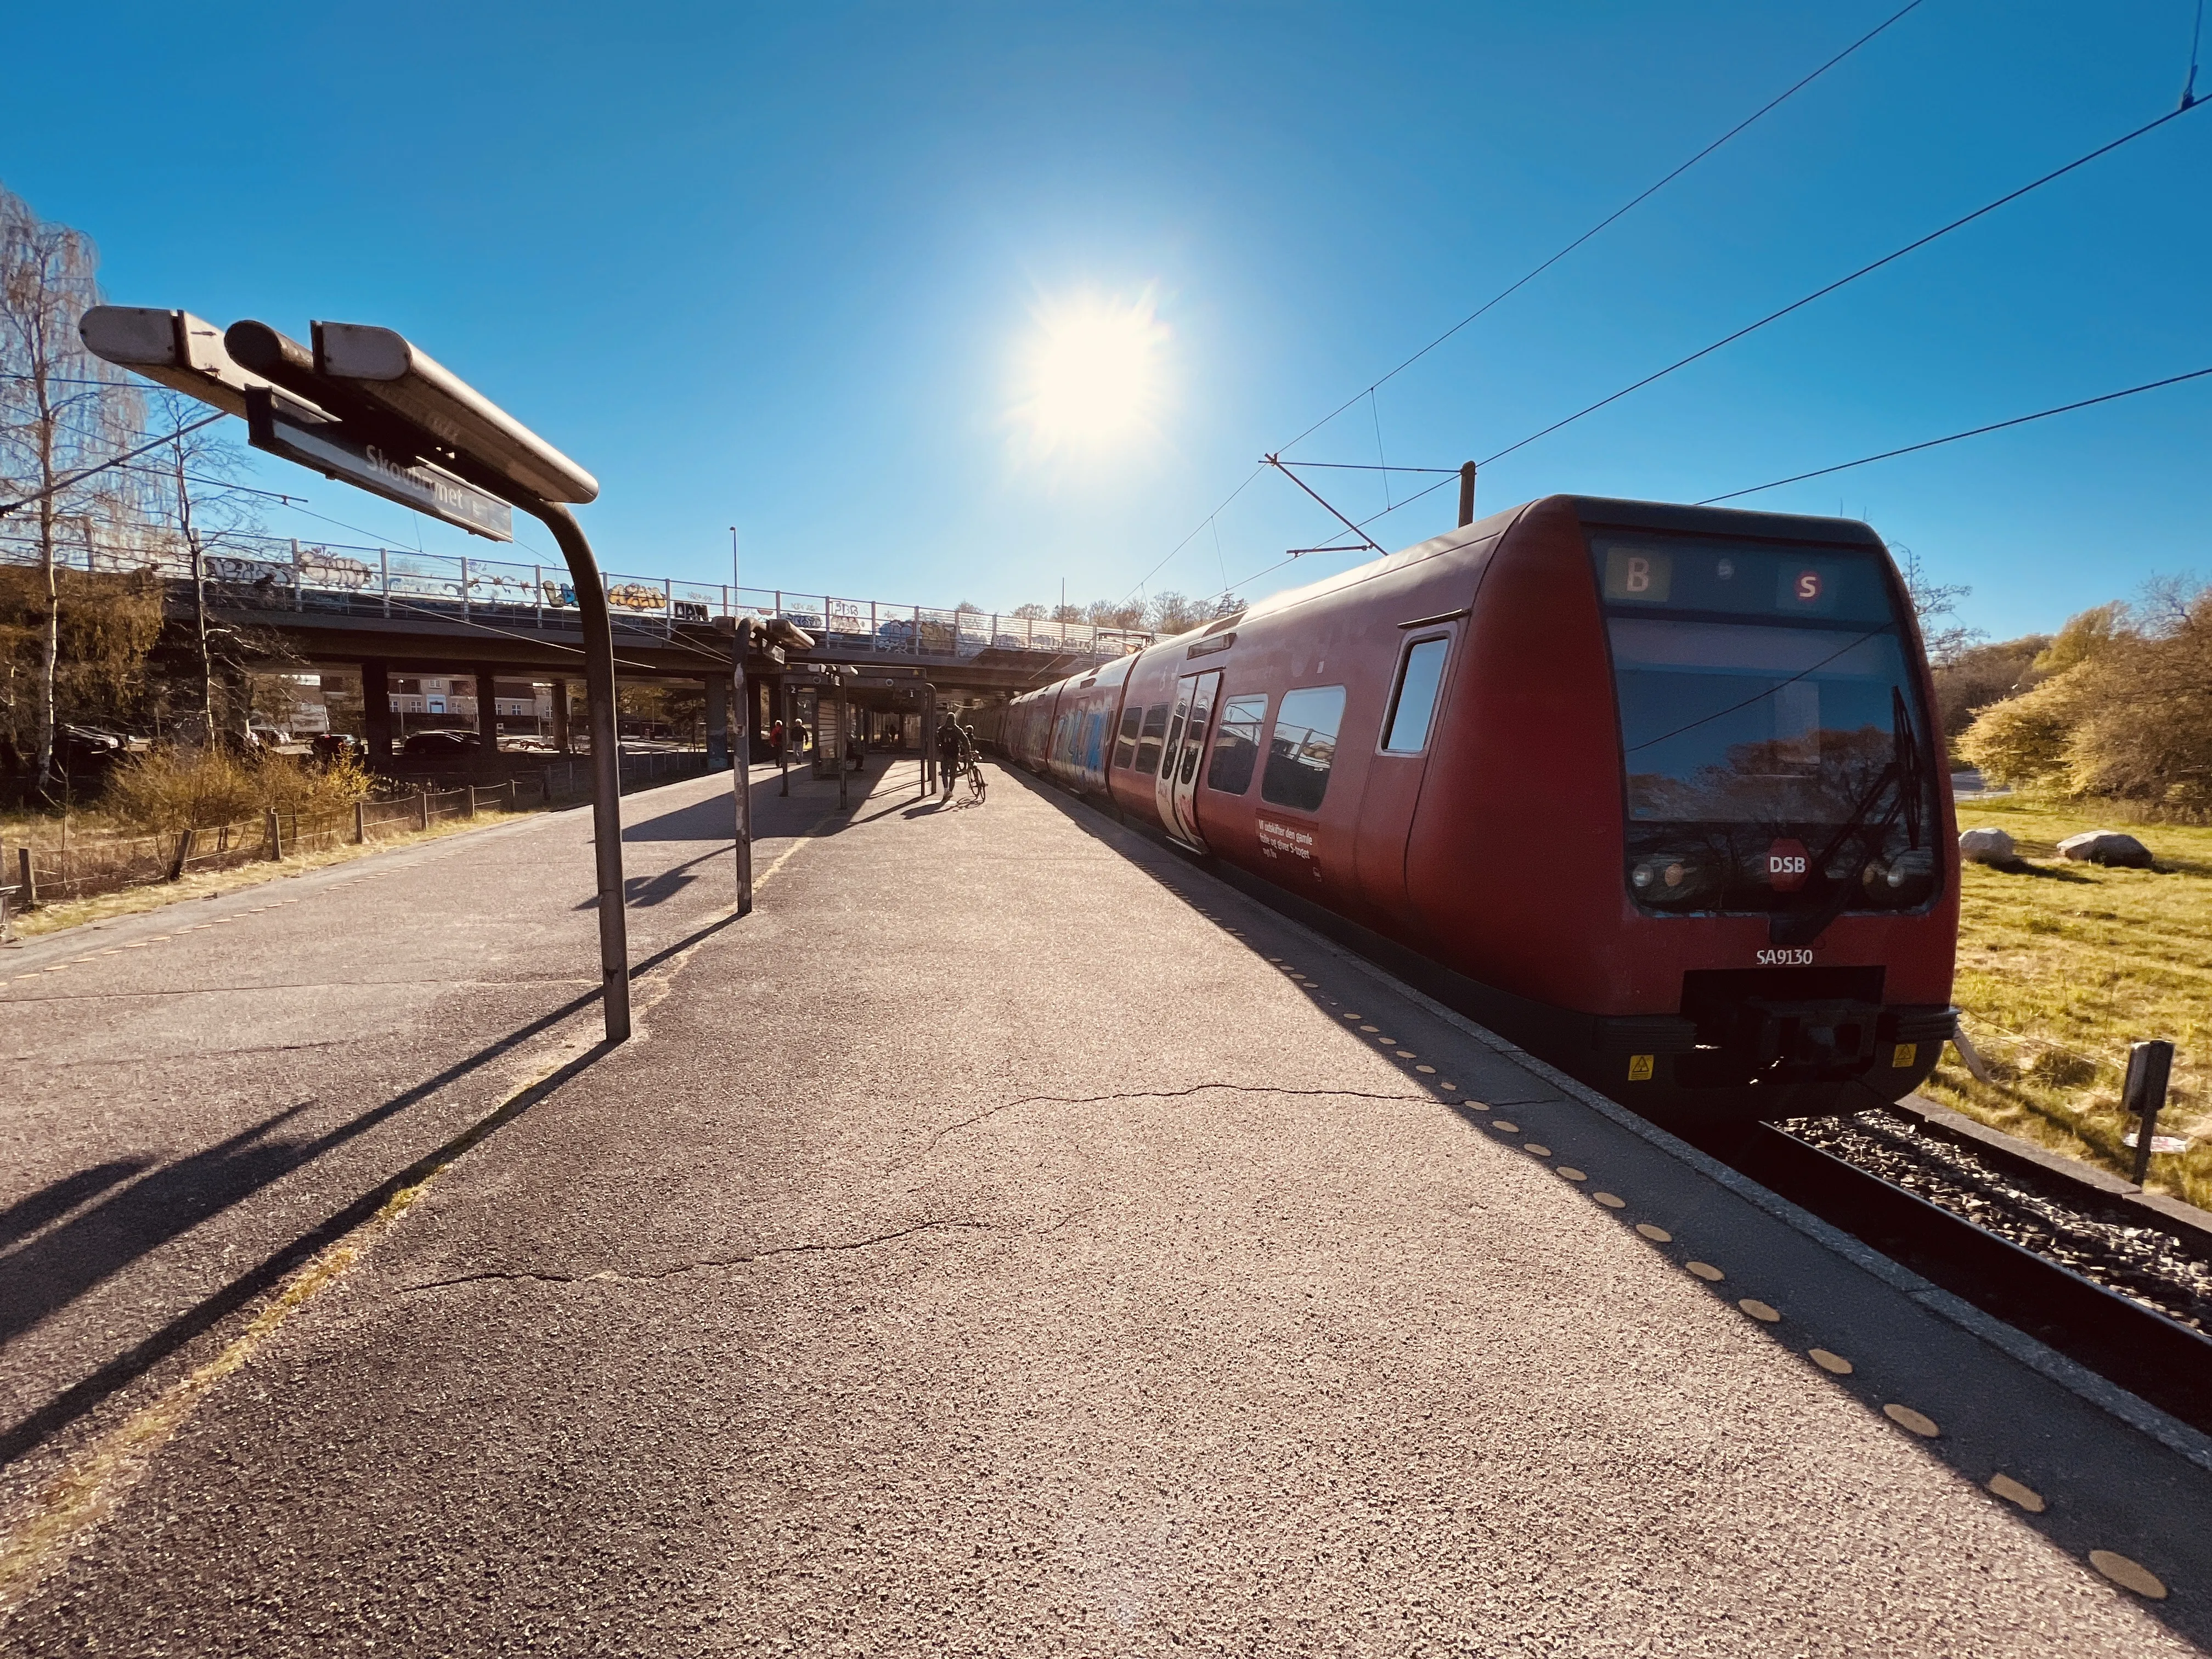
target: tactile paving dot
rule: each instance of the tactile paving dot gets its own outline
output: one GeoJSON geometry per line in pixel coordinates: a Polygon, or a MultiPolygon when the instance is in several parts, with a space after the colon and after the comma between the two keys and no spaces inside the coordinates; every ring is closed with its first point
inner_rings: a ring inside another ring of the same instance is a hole
{"type": "Polygon", "coordinates": [[[1815,1347],[1808,1351],[1808,1357],[1823,1370],[1832,1374],[1840,1376],[1851,1374],[1855,1369],[1852,1362],[1823,1348],[1815,1347]]]}
{"type": "Polygon", "coordinates": [[[2113,1582],[2149,1599],[2164,1600],[2168,1593],[2166,1584],[2148,1570],[2129,1558],[2100,1549],[2089,1552],[2089,1562],[2097,1571],[2113,1582]]]}
{"type": "Polygon", "coordinates": [[[2045,1500],[2037,1492],[2000,1471],[1988,1481],[1988,1489],[1996,1495],[2014,1504],[2031,1513],[2042,1513],[2046,1508],[2045,1500]]]}
{"type": "Polygon", "coordinates": [[[1626,1200],[1616,1194],[1604,1191],[1597,1191],[1591,1194],[1595,1201],[1601,1205],[1612,1209],[1620,1209],[1626,1207],[1626,1200]]]}
{"type": "Polygon", "coordinates": [[[1363,1033],[1373,1034],[1380,1029],[1372,1025],[1364,1024],[1359,1028],[1363,1033]]]}
{"type": "Polygon", "coordinates": [[[1893,1422],[1916,1434],[1926,1437],[1936,1437],[1940,1433],[1940,1428],[1933,1420],[1913,1408],[1893,1402],[1883,1406],[1883,1414],[1893,1422]]]}
{"type": "Polygon", "coordinates": [[[1578,1169],[1567,1166],[1559,1166],[1556,1172],[1562,1177],[1570,1181],[1577,1182],[1586,1181],[1588,1177],[1585,1172],[1578,1169]]]}
{"type": "Polygon", "coordinates": [[[1362,1018],[1358,1013],[1346,1012],[1340,1015],[1341,1018],[1346,1020],[1357,1021],[1362,1018]]]}
{"type": "Polygon", "coordinates": [[[1509,1134],[1519,1133],[1519,1126],[1515,1123],[1501,1119],[1494,1121],[1492,1127],[1499,1133],[1509,1134]]]}
{"type": "Polygon", "coordinates": [[[1433,1074],[1436,1068],[1427,1064],[1416,1065],[1415,1070],[1419,1073],[1426,1074],[1433,1074]]]}
{"type": "Polygon", "coordinates": [[[1753,1318],[1763,1322],[1778,1322],[1781,1316],[1778,1310],[1764,1302],[1753,1298],[1743,1298],[1737,1304],[1741,1310],[1753,1318]]]}
{"type": "Polygon", "coordinates": [[[1719,1282],[1725,1278],[1723,1272],[1711,1264],[1698,1261],[1692,1261],[1685,1264],[1686,1271],[1707,1282],[1719,1282]]]}
{"type": "Polygon", "coordinates": [[[1409,1051],[1395,1050],[1396,1057],[1410,1060],[1416,1058],[1415,1054],[1409,1051]]]}
{"type": "Polygon", "coordinates": [[[1531,1142],[1524,1144],[1524,1150],[1534,1157],[1546,1158],[1552,1156],[1552,1149],[1539,1143],[1531,1142]]]}
{"type": "Polygon", "coordinates": [[[1636,1231],[1642,1236],[1651,1241],[1662,1243],[1672,1242],[1673,1236],[1666,1230],[1652,1224],[1637,1224],[1636,1231]]]}
{"type": "Polygon", "coordinates": [[[1443,1089],[1456,1091],[1461,1088],[1456,1083],[1448,1080],[1442,1080],[1438,1086],[1443,1089]]]}

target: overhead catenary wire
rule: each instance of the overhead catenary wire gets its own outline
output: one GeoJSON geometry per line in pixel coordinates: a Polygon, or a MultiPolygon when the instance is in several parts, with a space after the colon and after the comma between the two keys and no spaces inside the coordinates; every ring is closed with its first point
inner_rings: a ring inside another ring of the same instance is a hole
{"type": "Polygon", "coordinates": [[[1278,453],[1294,447],[1431,353],[1510,295],[1717,151],[1772,111],[1860,50],[1918,7],[1923,0],[1911,0],[1906,4],[1579,235],[1335,409],[1278,449],[1278,453]]]}
{"type": "MultiPolygon", "coordinates": [[[[1815,478],[2112,402],[2166,387],[2212,377],[2212,366],[1969,428],[1700,500],[1696,505],[1713,505],[1790,484],[1815,478]]],[[[1294,556],[1315,552],[1360,550],[1354,545],[1298,550],[1294,556]]],[[[1287,557],[1243,580],[1241,586],[1292,561],[1287,557]]],[[[1387,513],[1361,522],[1358,529],[1363,532],[1387,513]]],[[[1419,497],[1416,495],[1397,504],[1396,512],[1419,497]]],[[[1443,487],[1442,481],[1419,493],[1425,495],[1443,487]]]]}
{"type": "MultiPolygon", "coordinates": [[[[1911,0],[1647,187],[1614,210],[1358,392],[1277,449],[1276,454],[1290,450],[1401,374],[1702,161],[1895,25],[1919,6],[1923,0],[1911,0]]],[[[1218,506],[1155,564],[1129,592],[1139,592],[1235,501],[1267,468],[1264,462],[1255,468],[1218,506]]],[[[1395,511],[1407,503],[1401,501],[1385,511],[1395,511]]]]}
{"type": "Polygon", "coordinates": [[[191,433],[227,417],[219,411],[114,458],[83,470],[42,490],[8,503],[0,503],[0,518],[23,507],[60,493],[102,471],[119,466],[151,450],[179,439],[191,433]]]}
{"type": "Polygon", "coordinates": [[[1944,445],[2212,375],[2212,368],[2206,368],[1928,440],[1702,500],[1698,505],[1711,505],[1944,445]]]}
{"type": "Polygon", "coordinates": [[[2198,100],[2195,91],[2205,0],[2197,0],[2188,70],[2179,107],[2185,112],[2198,100]]]}
{"type": "Polygon", "coordinates": [[[1419,474],[1447,474],[1453,477],[1458,476],[1460,469],[1456,467],[1445,468],[1364,464],[1332,463],[1300,459],[1290,464],[1306,469],[1352,470],[1419,474]]]}
{"type": "Polygon", "coordinates": [[[2165,125],[2187,112],[2190,105],[2168,112],[2046,173],[1745,325],[1485,458],[1478,465],[1485,467],[1697,362],[2050,184],[2165,125]]]}

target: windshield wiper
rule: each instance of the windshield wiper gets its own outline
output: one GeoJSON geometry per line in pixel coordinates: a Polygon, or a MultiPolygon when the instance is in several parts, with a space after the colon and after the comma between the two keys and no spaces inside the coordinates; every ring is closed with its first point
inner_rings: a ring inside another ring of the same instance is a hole
{"type": "Polygon", "coordinates": [[[1844,910],[1868,865],[1886,840],[1891,827],[1903,817],[1911,850],[1918,850],[1922,836],[1924,790],[1919,750],[1901,690],[1893,685],[1893,757],[1815,860],[1796,908],[1773,915],[1770,921],[1770,941],[1777,946],[1795,947],[1810,945],[1844,910]],[[1840,879],[1832,872],[1835,861],[1856,839],[1858,854],[1840,879]],[[1869,822],[1885,792],[1894,791],[1888,807],[1877,823],[1869,822]]]}

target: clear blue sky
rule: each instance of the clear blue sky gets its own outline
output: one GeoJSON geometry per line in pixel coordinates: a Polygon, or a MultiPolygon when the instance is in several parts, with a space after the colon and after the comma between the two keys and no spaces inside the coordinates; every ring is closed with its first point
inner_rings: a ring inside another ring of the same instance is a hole
{"type": "MultiPolygon", "coordinates": [[[[0,180],[100,241],[111,298],[290,326],[319,317],[393,325],[597,471],[604,495],[584,515],[610,569],[715,579],[741,526],[749,581],[933,604],[1116,597],[1136,586],[1215,591],[1332,528],[1279,477],[1261,480],[1156,574],[1152,568],[1273,448],[1902,3],[1801,5],[427,6],[40,9],[9,25],[11,55],[41,69],[13,77],[0,180]],[[1115,442],[1042,456],[1011,416],[1039,321],[1085,296],[1152,303],[1164,334],[1152,421],[1115,442]]],[[[2176,104],[2186,64],[2193,0],[2085,5],[1934,1],[1300,448],[1312,459],[1372,461],[1437,465],[1480,456],[2176,104]]],[[[2205,110],[1484,473],[1483,511],[1556,490],[1687,500],[2212,363],[2212,109],[2205,110]]],[[[1758,497],[1750,505],[1861,515],[1972,593],[1966,618],[2000,635],[2052,625],[2160,572],[2212,568],[2212,380],[1758,497]]],[[[313,479],[315,510],[410,544],[411,515],[313,479]]],[[[1409,544],[1450,523],[1449,488],[1376,526],[1384,545],[1409,544]]],[[[1331,486],[1359,516],[1383,504],[1372,475],[1339,474],[1331,486]]],[[[1243,592],[1327,574],[1343,556],[1302,561],[1243,592]]],[[[271,511],[270,528],[346,539],[321,522],[271,511]]],[[[492,551],[431,524],[426,546],[492,551]]]]}

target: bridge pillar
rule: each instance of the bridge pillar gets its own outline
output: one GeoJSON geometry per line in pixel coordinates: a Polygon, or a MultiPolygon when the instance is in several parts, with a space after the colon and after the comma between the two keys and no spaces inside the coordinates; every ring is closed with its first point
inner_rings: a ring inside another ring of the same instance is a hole
{"type": "Polygon", "coordinates": [[[380,660],[372,660],[361,663],[363,703],[364,736],[368,766],[373,769],[389,769],[393,758],[391,700],[386,663],[380,660]]]}
{"type": "Polygon", "coordinates": [[[477,724],[482,754],[488,759],[495,758],[498,753],[498,736],[495,682],[494,672],[480,668],[475,673],[477,724]]]}
{"type": "Polygon", "coordinates": [[[552,741],[556,750],[562,754],[572,753],[568,694],[568,684],[565,679],[555,678],[550,683],[552,727],[552,741]]]}
{"type": "Polygon", "coordinates": [[[720,770],[730,761],[729,698],[731,682],[722,675],[709,676],[706,681],[707,762],[708,770],[720,770]]]}

